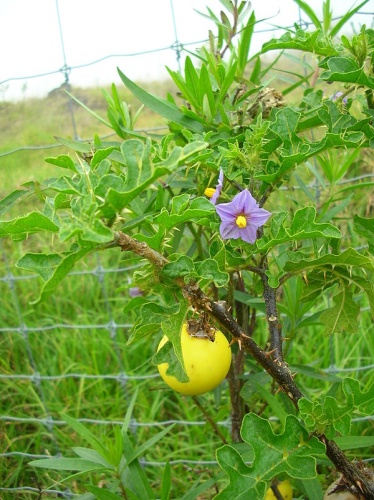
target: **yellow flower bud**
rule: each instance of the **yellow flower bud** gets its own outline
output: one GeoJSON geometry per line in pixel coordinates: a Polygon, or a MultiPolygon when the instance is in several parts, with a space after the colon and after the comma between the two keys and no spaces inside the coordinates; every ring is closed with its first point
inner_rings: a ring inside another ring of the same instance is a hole
{"type": "Polygon", "coordinates": [[[204,193],[208,198],[212,198],[212,197],[214,194],[216,190],[215,188],[209,188],[209,187],[205,189],[204,193]]]}

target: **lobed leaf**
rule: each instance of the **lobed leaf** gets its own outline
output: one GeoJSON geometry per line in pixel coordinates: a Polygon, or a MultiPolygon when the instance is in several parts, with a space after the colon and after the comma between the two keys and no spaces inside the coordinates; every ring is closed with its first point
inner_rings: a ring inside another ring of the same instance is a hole
{"type": "Polygon", "coordinates": [[[287,214],[283,212],[273,215],[270,226],[269,234],[265,235],[256,242],[257,248],[261,251],[265,251],[281,243],[296,241],[304,239],[319,238],[341,238],[341,234],[338,228],[329,223],[323,223],[315,222],[316,215],[316,209],[313,207],[305,207],[296,211],[293,219],[289,227],[284,226],[287,214]]]}
{"type": "Polygon", "coordinates": [[[50,232],[57,232],[59,229],[57,225],[48,217],[38,212],[31,212],[24,216],[18,217],[8,221],[0,221],[0,238],[8,236],[17,237],[25,237],[29,234],[47,231],[50,232]]]}
{"type": "Polygon", "coordinates": [[[310,437],[307,431],[294,416],[288,415],[285,420],[284,431],[280,434],[274,434],[269,421],[252,413],[245,416],[242,424],[241,435],[245,443],[252,447],[255,455],[251,465],[245,464],[240,453],[231,446],[226,445],[217,450],[217,459],[221,467],[229,477],[229,484],[214,498],[218,500],[225,500],[255,498],[264,498],[268,483],[272,478],[284,473],[292,477],[302,479],[310,479],[317,476],[315,456],[322,456],[325,451],[324,445],[315,437],[310,437]]]}

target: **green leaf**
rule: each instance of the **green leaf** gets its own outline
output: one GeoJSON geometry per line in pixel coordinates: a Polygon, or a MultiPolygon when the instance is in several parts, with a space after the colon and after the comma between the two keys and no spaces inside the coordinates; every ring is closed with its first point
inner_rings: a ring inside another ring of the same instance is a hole
{"type": "MultiPolygon", "coordinates": [[[[195,274],[195,268],[194,263],[191,258],[185,255],[179,255],[177,259],[171,262],[169,262],[162,268],[161,275],[173,280],[177,278],[181,278],[186,276],[193,277],[195,274]]],[[[172,256],[169,257],[172,258],[172,256]]]]}
{"type": "MultiPolygon", "coordinates": [[[[125,469],[121,478],[122,483],[126,485],[128,490],[136,495],[139,499],[150,500],[154,499],[155,497],[144,470],[138,460],[133,460],[125,469]]],[[[128,435],[124,433],[124,449],[129,456],[135,454],[135,450],[128,435]]]]}
{"type": "Polygon", "coordinates": [[[326,61],[327,67],[329,68],[321,73],[320,78],[331,82],[336,81],[347,83],[352,83],[374,89],[374,78],[366,75],[364,67],[359,67],[355,60],[344,57],[332,57],[326,61]]]}
{"type": "Polygon", "coordinates": [[[181,342],[181,334],[182,328],[185,322],[188,309],[188,304],[186,300],[181,298],[179,311],[165,318],[162,324],[162,330],[169,340],[173,347],[173,351],[169,351],[168,358],[169,368],[168,366],[167,374],[174,376],[181,382],[186,382],[189,380],[185,371],[181,342]]]}
{"type": "Polygon", "coordinates": [[[374,218],[367,218],[361,217],[355,213],[354,218],[354,230],[366,239],[369,245],[369,251],[374,255],[374,218]]]}
{"type": "Polygon", "coordinates": [[[155,217],[154,222],[163,226],[167,229],[171,229],[179,224],[192,220],[198,223],[199,219],[211,216],[215,211],[214,205],[208,200],[202,197],[195,198],[190,202],[188,202],[188,194],[183,194],[173,198],[170,212],[165,208],[155,217]],[[182,201],[189,204],[184,206],[186,207],[182,212],[179,207],[182,201]]]}
{"type": "Polygon", "coordinates": [[[229,483],[214,499],[219,500],[243,500],[249,498],[264,498],[270,480],[280,474],[285,473],[294,478],[309,479],[316,477],[316,461],[315,456],[322,456],[325,451],[324,445],[315,437],[310,437],[309,433],[294,416],[290,415],[286,417],[284,429],[281,434],[274,434],[269,421],[251,413],[244,417],[241,433],[244,442],[253,448],[255,457],[251,466],[245,464],[240,453],[231,446],[226,445],[217,450],[217,459],[221,468],[225,471],[229,478],[229,483]]]}
{"type": "Polygon", "coordinates": [[[137,319],[127,344],[131,344],[134,340],[138,340],[143,337],[152,334],[160,332],[162,322],[165,318],[177,312],[179,308],[178,304],[174,304],[170,307],[164,306],[150,302],[141,305],[139,309],[136,312],[137,319]]]}
{"type": "Polygon", "coordinates": [[[108,469],[105,466],[86,460],[78,458],[54,458],[49,459],[44,459],[36,460],[29,462],[29,465],[36,467],[51,469],[55,470],[74,471],[79,471],[86,472],[104,470],[108,469]]]}
{"type": "Polygon", "coordinates": [[[110,147],[105,149],[100,149],[96,151],[95,152],[91,160],[91,169],[96,169],[98,165],[112,153],[116,148],[113,146],[110,147]]]}
{"type": "MultiPolygon", "coordinates": [[[[59,263],[55,262],[56,265],[50,274],[46,271],[42,271],[48,279],[43,286],[38,299],[34,300],[31,304],[37,304],[45,300],[51,296],[62,281],[78,261],[91,251],[92,251],[92,246],[85,247],[73,251],[69,253],[65,253],[59,263]]],[[[28,257],[25,260],[26,268],[30,270],[31,261],[28,257]]],[[[17,267],[22,268],[23,262],[22,257],[17,263],[17,267]]],[[[40,266],[38,269],[39,262],[35,261],[36,266],[35,271],[40,273],[40,266]]]]}
{"type": "MultiPolygon", "coordinates": [[[[302,271],[308,271],[317,268],[325,268],[330,270],[334,270],[336,266],[343,266],[349,269],[360,268],[366,269],[370,271],[374,271],[374,264],[373,259],[370,258],[361,254],[352,248],[349,248],[340,254],[328,254],[316,259],[306,259],[302,258],[300,259],[296,256],[297,260],[293,261],[289,260],[284,267],[284,271],[292,273],[296,273],[302,271]]],[[[289,254],[290,258],[291,254],[289,254]]]]}
{"type": "MultiPolygon", "coordinates": [[[[174,377],[179,381],[184,383],[189,381],[189,378],[186,373],[184,368],[184,364],[182,364],[181,359],[177,357],[175,349],[171,341],[167,341],[157,352],[152,359],[152,363],[157,366],[157,365],[165,363],[168,365],[167,370],[167,374],[174,377]]],[[[181,352],[181,347],[180,343],[176,337],[175,342],[175,347],[181,352]]]]}
{"type": "Polygon", "coordinates": [[[217,287],[221,287],[227,285],[229,278],[229,274],[225,272],[220,271],[217,261],[213,259],[205,259],[204,261],[195,263],[196,276],[197,280],[206,280],[209,282],[213,282],[217,287]]]}
{"type": "Polygon", "coordinates": [[[348,21],[355,14],[365,5],[370,1],[368,0],[364,0],[363,2],[353,8],[348,10],[339,20],[336,24],[331,30],[330,33],[330,37],[334,37],[340,30],[348,21]]]}
{"type": "Polygon", "coordinates": [[[173,424],[154,435],[144,443],[131,451],[125,449],[124,454],[125,454],[126,462],[127,466],[140,457],[144,455],[147,450],[153,448],[169,431],[173,428],[175,424],[173,424]]]}
{"type": "Polygon", "coordinates": [[[160,495],[161,500],[170,500],[171,484],[171,468],[169,462],[167,462],[164,468],[163,477],[162,475],[161,492],[161,497],[160,495]]]}
{"type": "Polygon", "coordinates": [[[325,327],[325,335],[330,335],[334,333],[338,333],[345,332],[355,334],[358,330],[358,316],[360,311],[360,307],[353,299],[352,294],[348,289],[343,289],[341,293],[333,297],[334,305],[320,315],[320,319],[325,327]]]}
{"type": "Polygon", "coordinates": [[[23,257],[19,259],[17,263],[17,267],[33,272],[37,273],[46,281],[50,278],[54,271],[59,265],[63,258],[63,254],[53,254],[31,253],[26,253],[23,257]]]}
{"type": "Polygon", "coordinates": [[[66,155],[61,155],[57,157],[49,157],[45,158],[46,162],[66,169],[70,170],[76,173],[78,172],[78,170],[74,162],[70,156],[66,155]]]}
{"type": "Polygon", "coordinates": [[[61,413],[61,416],[64,421],[81,437],[101,456],[104,458],[107,454],[107,450],[103,445],[100,439],[97,438],[87,427],[77,420],[70,416],[64,413],[61,413]]]}
{"type": "Polygon", "coordinates": [[[199,133],[203,133],[204,129],[203,125],[197,121],[192,119],[181,112],[178,107],[166,100],[155,96],[147,92],[133,82],[128,78],[117,68],[120,77],[128,89],[147,107],[161,116],[172,122],[176,123],[189,130],[199,133]]]}
{"type": "Polygon", "coordinates": [[[355,436],[349,435],[351,436],[338,436],[333,439],[339,447],[343,450],[351,450],[361,448],[374,448],[374,436],[355,436]]]}
{"type": "MultiPolygon", "coordinates": [[[[92,152],[93,147],[90,143],[55,136],[55,138],[59,143],[68,148],[83,154],[91,154],[92,152]]],[[[81,103],[77,99],[72,96],[71,95],[72,98],[90,112],[90,110],[81,103]]],[[[110,126],[110,124],[106,125],[110,126]]],[[[51,160],[51,158],[48,159],[51,160]]]]}
{"type": "Polygon", "coordinates": [[[121,149],[123,157],[115,158],[127,166],[127,178],[126,183],[120,191],[118,186],[115,188],[109,186],[113,183],[113,179],[107,176],[100,185],[100,191],[105,191],[106,184],[109,183],[105,198],[105,202],[102,207],[103,210],[110,208],[117,212],[121,211],[124,207],[128,206],[136,197],[159,178],[164,175],[172,172],[182,163],[195,154],[205,149],[209,144],[205,142],[197,141],[190,143],[182,148],[178,146],[174,148],[167,159],[157,163],[152,163],[150,157],[150,141],[145,145],[136,139],[132,139],[124,142],[121,149]]]}
{"type": "Polygon", "coordinates": [[[90,493],[94,494],[96,500],[122,500],[124,496],[120,496],[110,491],[91,484],[86,484],[85,487],[90,493]]]}
{"type": "Polygon", "coordinates": [[[77,455],[82,459],[99,464],[109,469],[113,469],[113,465],[108,462],[102,455],[95,450],[83,447],[73,447],[72,449],[76,455],[77,455]]]}
{"type": "Polygon", "coordinates": [[[252,37],[254,29],[256,22],[255,14],[253,11],[249,17],[247,22],[241,29],[240,37],[237,50],[238,54],[238,72],[237,76],[243,77],[247,64],[248,60],[252,37]]]}
{"type": "Polygon", "coordinates": [[[47,217],[38,212],[31,212],[27,215],[15,218],[9,221],[0,221],[0,237],[11,236],[26,236],[29,234],[46,231],[55,232],[59,229],[57,225],[47,217]]]}
{"type": "Polygon", "coordinates": [[[284,224],[287,214],[283,212],[273,215],[271,221],[269,234],[265,235],[256,242],[257,248],[261,251],[265,251],[281,243],[305,239],[318,238],[341,238],[341,234],[338,228],[329,223],[321,223],[315,222],[316,215],[316,209],[313,207],[305,207],[296,211],[294,217],[290,226],[285,228],[284,224]]]}
{"type": "Polygon", "coordinates": [[[309,18],[315,26],[318,29],[322,28],[321,22],[320,22],[319,18],[310,6],[302,0],[294,0],[295,2],[299,7],[309,18]]]}
{"type": "Polygon", "coordinates": [[[130,426],[131,420],[133,416],[133,411],[138,395],[138,388],[136,385],[134,393],[130,401],[127,406],[126,412],[123,424],[121,430],[122,434],[123,434],[127,433],[130,426]]]}
{"type": "Polygon", "coordinates": [[[325,434],[328,439],[335,439],[335,434],[338,433],[345,435],[349,434],[351,429],[351,423],[354,412],[360,416],[365,415],[371,415],[374,411],[374,383],[367,392],[362,392],[358,381],[353,379],[345,378],[342,383],[342,387],[345,398],[344,403],[339,405],[337,400],[331,396],[326,396],[321,404],[318,400],[313,402],[305,398],[300,398],[299,405],[300,414],[304,421],[305,425],[310,432],[316,432],[321,434],[325,434]]]}
{"type": "Polygon", "coordinates": [[[297,29],[293,37],[291,32],[287,32],[278,39],[273,39],[263,44],[261,52],[264,53],[270,50],[286,50],[284,49],[298,50],[324,56],[333,56],[338,55],[338,51],[336,49],[328,39],[326,39],[321,29],[313,32],[306,32],[302,29],[297,29]]]}
{"type": "Polygon", "coordinates": [[[25,189],[18,189],[12,192],[0,201],[0,216],[10,210],[14,205],[20,201],[25,197],[30,195],[34,190],[34,184],[35,183],[31,182],[26,185],[24,185],[25,189]]]}

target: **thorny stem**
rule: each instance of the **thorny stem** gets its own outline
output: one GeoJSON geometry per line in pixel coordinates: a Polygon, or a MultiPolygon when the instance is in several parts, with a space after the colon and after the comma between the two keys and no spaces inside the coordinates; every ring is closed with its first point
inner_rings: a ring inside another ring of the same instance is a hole
{"type": "MultiPolygon", "coordinates": [[[[266,308],[266,316],[268,323],[270,338],[270,345],[269,349],[272,354],[274,360],[283,360],[282,343],[282,328],[278,318],[277,304],[276,299],[276,289],[269,286],[268,277],[263,271],[260,275],[263,286],[263,295],[266,308]]],[[[263,265],[267,268],[268,266],[267,259],[264,259],[263,265]]]]}
{"type": "MultiPolygon", "coordinates": [[[[269,354],[260,348],[256,343],[243,329],[221,303],[214,301],[203,292],[197,284],[185,284],[183,279],[177,279],[176,283],[181,286],[184,296],[189,299],[191,305],[198,310],[204,312],[214,319],[221,327],[230,333],[238,343],[240,348],[251,354],[256,361],[260,364],[279,385],[282,391],[286,393],[294,405],[298,410],[298,401],[304,396],[295,383],[292,375],[287,365],[282,358],[273,360],[269,354]]],[[[349,461],[343,452],[333,440],[329,440],[323,435],[317,435],[318,439],[325,444],[327,456],[335,466],[337,470],[369,500],[374,500],[374,482],[372,476],[364,469],[349,461]]],[[[159,270],[168,263],[167,259],[158,252],[152,249],[145,243],[139,242],[119,231],[110,247],[118,246],[124,251],[131,251],[148,260],[159,270]]],[[[263,258],[263,273],[268,263],[263,258]]],[[[270,300],[264,289],[264,301],[270,300]]],[[[276,299],[270,296],[271,301],[276,299]]]]}

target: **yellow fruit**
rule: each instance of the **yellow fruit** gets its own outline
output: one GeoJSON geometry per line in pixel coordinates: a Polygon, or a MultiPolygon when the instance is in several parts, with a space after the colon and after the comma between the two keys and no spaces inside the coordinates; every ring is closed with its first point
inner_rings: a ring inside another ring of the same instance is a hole
{"type": "MultiPolygon", "coordinates": [[[[163,379],[171,388],[180,393],[187,395],[198,395],[210,391],[216,387],[225,379],[231,364],[231,349],[227,340],[221,331],[215,330],[215,339],[212,341],[205,337],[201,337],[191,336],[187,330],[186,322],[183,326],[181,334],[181,342],[182,354],[185,368],[189,381],[184,383],[179,381],[173,376],[166,374],[168,363],[163,363],[158,366],[159,373],[163,379]]],[[[158,350],[169,340],[165,335],[161,340],[158,346],[158,350]]]]}
{"type": "MultiPolygon", "coordinates": [[[[284,500],[292,500],[293,491],[290,482],[287,480],[285,480],[276,485],[279,491],[283,497],[284,500]]],[[[271,488],[269,488],[266,493],[265,498],[265,500],[277,500],[271,488]]]]}

